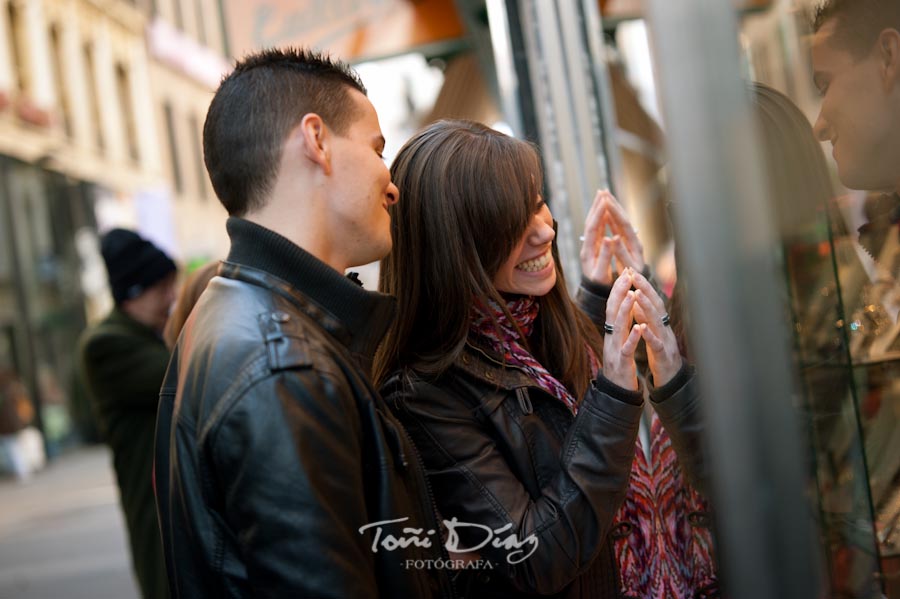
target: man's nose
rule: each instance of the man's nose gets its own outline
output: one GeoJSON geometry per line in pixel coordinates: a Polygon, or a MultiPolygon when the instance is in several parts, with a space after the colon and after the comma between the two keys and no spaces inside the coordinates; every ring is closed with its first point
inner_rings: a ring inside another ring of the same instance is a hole
{"type": "Polygon", "coordinates": [[[827,122],[820,112],[820,113],[814,125],[813,130],[815,135],[818,140],[823,142],[832,140],[832,137],[830,132],[830,128],[827,123],[827,122]]]}
{"type": "Polygon", "coordinates": [[[396,204],[399,200],[400,194],[399,190],[395,184],[391,182],[388,187],[386,193],[388,200],[388,204],[391,205],[396,204]]]}

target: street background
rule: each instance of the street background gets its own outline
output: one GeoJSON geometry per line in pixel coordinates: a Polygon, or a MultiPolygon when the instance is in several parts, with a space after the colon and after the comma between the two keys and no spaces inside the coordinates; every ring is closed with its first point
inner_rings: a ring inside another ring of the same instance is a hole
{"type": "Polygon", "coordinates": [[[118,491],[115,484],[108,451],[104,447],[97,446],[78,450],[59,457],[27,480],[0,479],[0,599],[135,599],[138,595],[132,577],[123,518],[118,505],[118,491]]]}

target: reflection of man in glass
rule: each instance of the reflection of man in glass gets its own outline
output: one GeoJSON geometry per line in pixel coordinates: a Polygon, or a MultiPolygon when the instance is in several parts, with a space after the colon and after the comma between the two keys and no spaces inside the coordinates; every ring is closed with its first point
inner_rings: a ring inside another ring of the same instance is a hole
{"type": "Polygon", "coordinates": [[[816,13],[812,51],[815,84],[822,96],[821,110],[815,125],[815,132],[820,141],[831,141],[839,177],[847,188],[872,192],[858,205],[850,196],[839,201],[848,228],[858,233],[853,239],[860,262],[859,276],[843,276],[841,282],[846,300],[857,296],[854,290],[860,290],[858,310],[851,310],[851,351],[855,358],[878,358],[900,350],[900,302],[900,238],[897,226],[900,221],[900,123],[900,0],[826,0],[816,13]]]}
{"type": "Polygon", "coordinates": [[[900,3],[896,0],[827,0],[816,15],[812,54],[815,84],[824,98],[814,131],[820,140],[831,142],[841,181],[847,188],[866,190],[900,190],[900,3]]]}
{"type": "MultiPolygon", "coordinates": [[[[863,202],[854,226],[858,232],[859,259],[858,268],[849,267],[840,273],[841,300],[847,309],[850,348],[854,366],[852,373],[854,387],[859,398],[859,413],[863,426],[870,495],[875,512],[880,555],[889,597],[896,597],[897,562],[900,557],[900,431],[897,425],[900,403],[900,267],[900,117],[900,0],[826,0],[815,16],[812,54],[814,81],[823,99],[814,130],[819,140],[831,142],[839,177],[847,188],[874,192],[863,202]],[[857,301],[853,289],[861,290],[857,301]]],[[[838,448],[839,436],[835,433],[828,444],[838,448]]],[[[837,264],[841,263],[836,235],[837,264]]]]}

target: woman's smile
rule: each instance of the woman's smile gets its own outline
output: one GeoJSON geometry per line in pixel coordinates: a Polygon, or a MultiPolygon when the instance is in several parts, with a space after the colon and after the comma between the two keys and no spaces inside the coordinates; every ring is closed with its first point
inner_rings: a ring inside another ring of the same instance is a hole
{"type": "Polygon", "coordinates": [[[532,273],[541,273],[549,267],[552,266],[553,260],[550,248],[548,248],[544,253],[535,258],[523,261],[515,266],[515,269],[521,271],[531,274],[532,273]]]}

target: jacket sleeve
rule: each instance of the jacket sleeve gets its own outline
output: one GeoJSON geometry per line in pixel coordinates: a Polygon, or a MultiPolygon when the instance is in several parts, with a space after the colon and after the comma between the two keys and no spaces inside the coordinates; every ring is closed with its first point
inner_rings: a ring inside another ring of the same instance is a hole
{"type": "Polygon", "coordinates": [[[492,425],[451,392],[427,383],[416,383],[412,390],[400,391],[394,406],[423,455],[427,455],[426,468],[445,522],[455,517],[458,521],[475,525],[458,528],[460,553],[472,549],[490,562],[517,588],[527,593],[550,594],[558,592],[589,567],[601,549],[615,513],[623,500],[633,458],[641,407],[612,397],[592,386],[562,444],[558,469],[540,473],[542,488],[538,497],[530,495],[493,439],[492,425]],[[486,536],[485,526],[495,531],[507,528],[496,536],[495,541],[514,535],[520,543],[533,536],[537,543],[525,544],[517,556],[491,542],[478,548],[486,536]],[[509,558],[518,559],[533,551],[529,558],[511,565],[509,558]]]}
{"type": "Polygon", "coordinates": [[[591,320],[601,333],[603,333],[603,327],[606,321],[606,311],[607,301],[611,290],[611,286],[591,282],[583,276],[581,282],[576,294],[575,299],[577,304],[581,309],[591,320]]]}
{"type": "Polygon", "coordinates": [[[82,344],[82,360],[90,392],[99,403],[115,400],[116,408],[148,409],[156,412],[160,390],[171,354],[162,342],[156,343],[145,341],[136,343],[134,337],[126,334],[105,333],[87,338],[82,344]]]}
{"type": "Polygon", "coordinates": [[[679,461],[691,484],[704,494],[709,488],[708,464],[704,454],[704,437],[705,429],[698,383],[696,379],[694,368],[685,364],[676,376],[663,387],[650,389],[651,404],[658,415],[671,440],[679,461]]]}
{"type": "Polygon", "coordinates": [[[213,458],[213,468],[224,503],[224,512],[246,564],[248,580],[256,597],[368,598],[377,594],[371,539],[360,534],[359,528],[366,524],[360,420],[354,399],[344,379],[311,369],[285,371],[262,380],[232,404],[208,442],[213,458]]]}

